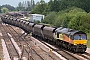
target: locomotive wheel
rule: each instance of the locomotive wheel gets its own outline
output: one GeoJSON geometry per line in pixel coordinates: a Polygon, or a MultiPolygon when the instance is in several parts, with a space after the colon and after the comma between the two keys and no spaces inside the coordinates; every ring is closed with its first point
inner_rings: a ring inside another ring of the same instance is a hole
{"type": "Polygon", "coordinates": [[[72,45],[70,43],[69,50],[72,51],[72,45]]]}

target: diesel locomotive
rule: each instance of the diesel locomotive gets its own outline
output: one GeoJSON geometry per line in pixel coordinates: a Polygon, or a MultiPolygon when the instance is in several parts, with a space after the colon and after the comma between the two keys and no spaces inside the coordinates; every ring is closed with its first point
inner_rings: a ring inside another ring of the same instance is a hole
{"type": "Polygon", "coordinates": [[[59,28],[54,27],[50,26],[47,26],[42,24],[38,24],[27,21],[20,19],[8,17],[2,16],[1,18],[4,23],[12,25],[20,28],[25,31],[25,32],[29,34],[30,33],[32,33],[33,36],[42,38],[42,40],[47,40],[45,41],[51,42],[59,46],[60,47],[64,47],[64,48],[74,52],[85,52],[87,48],[87,34],[86,33],[81,31],[68,28],[59,27],[59,28]]]}

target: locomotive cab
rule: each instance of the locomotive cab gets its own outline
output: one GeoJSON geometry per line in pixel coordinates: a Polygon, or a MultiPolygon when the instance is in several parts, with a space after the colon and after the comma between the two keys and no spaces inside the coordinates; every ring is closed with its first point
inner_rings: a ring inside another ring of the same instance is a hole
{"type": "Polygon", "coordinates": [[[85,33],[81,31],[71,29],[67,28],[63,28],[61,27],[57,29],[56,28],[55,35],[56,43],[57,45],[61,45],[65,48],[69,50],[71,50],[75,52],[85,52],[87,47],[87,37],[86,33],[85,33]]]}
{"type": "Polygon", "coordinates": [[[87,43],[87,37],[86,33],[80,32],[78,32],[73,35],[74,45],[81,44],[86,45],[87,43]]]}
{"type": "Polygon", "coordinates": [[[73,46],[74,50],[74,51],[79,52],[85,52],[87,47],[87,37],[86,33],[80,31],[76,33],[73,35],[73,40],[74,48],[73,46]]]}

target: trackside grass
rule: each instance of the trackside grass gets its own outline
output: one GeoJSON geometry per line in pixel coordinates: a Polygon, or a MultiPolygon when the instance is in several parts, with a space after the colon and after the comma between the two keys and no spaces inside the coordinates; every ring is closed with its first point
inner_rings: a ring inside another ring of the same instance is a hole
{"type": "Polygon", "coordinates": [[[88,43],[87,44],[88,48],[90,48],[90,33],[87,34],[88,43]]]}

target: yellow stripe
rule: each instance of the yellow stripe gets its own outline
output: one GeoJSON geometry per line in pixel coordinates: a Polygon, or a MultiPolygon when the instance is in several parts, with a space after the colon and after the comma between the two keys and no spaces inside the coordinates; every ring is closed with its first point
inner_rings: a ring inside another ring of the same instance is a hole
{"type": "Polygon", "coordinates": [[[63,35],[61,34],[59,34],[59,39],[62,40],[63,40],[63,35]]]}
{"type": "Polygon", "coordinates": [[[61,34],[59,34],[59,38],[58,39],[56,34],[55,37],[55,38],[59,40],[63,40],[63,35],[61,34]]]}
{"type": "Polygon", "coordinates": [[[81,44],[87,45],[85,44],[87,44],[87,40],[74,40],[74,45],[81,44]]]}

